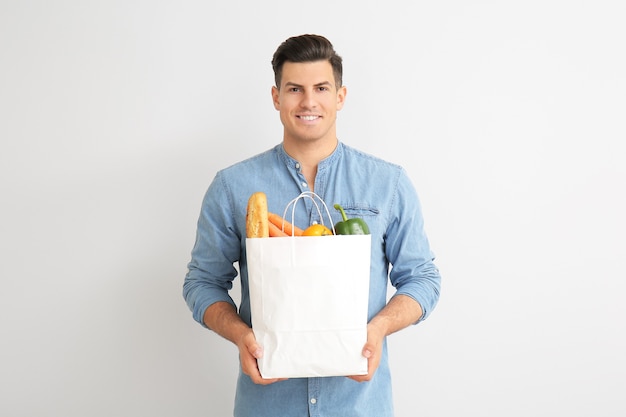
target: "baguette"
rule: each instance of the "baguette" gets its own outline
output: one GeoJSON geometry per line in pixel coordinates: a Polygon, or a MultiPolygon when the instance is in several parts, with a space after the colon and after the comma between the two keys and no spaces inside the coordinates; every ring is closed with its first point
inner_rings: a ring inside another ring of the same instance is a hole
{"type": "Polygon", "coordinates": [[[258,238],[269,237],[269,231],[268,208],[266,195],[262,192],[255,192],[250,197],[248,201],[246,216],[246,234],[248,238],[258,238]]]}

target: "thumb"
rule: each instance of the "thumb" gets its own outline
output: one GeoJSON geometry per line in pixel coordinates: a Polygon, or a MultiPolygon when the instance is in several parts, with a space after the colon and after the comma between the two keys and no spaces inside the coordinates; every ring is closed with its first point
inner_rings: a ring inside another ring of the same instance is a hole
{"type": "Polygon", "coordinates": [[[368,342],[364,347],[362,351],[362,354],[364,357],[369,359],[373,354],[373,346],[371,346],[368,342]]]}
{"type": "Polygon", "coordinates": [[[261,358],[263,355],[263,350],[261,345],[259,345],[251,329],[240,339],[238,344],[241,352],[245,352],[255,358],[261,358]]]}
{"type": "Polygon", "coordinates": [[[251,355],[257,359],[261,358],[263,355],[263,348],[259,345],[255,343],[250,346],[249,346],[248,350],[251,355]]]}

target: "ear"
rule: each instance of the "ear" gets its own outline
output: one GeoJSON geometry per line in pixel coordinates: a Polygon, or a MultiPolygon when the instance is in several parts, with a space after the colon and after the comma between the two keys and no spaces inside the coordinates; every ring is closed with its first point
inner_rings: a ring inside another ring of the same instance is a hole
{"type": "Polygon", "coordinates": [[[280,92],[277,87],[273,86],[272,87],[271,94],[273,103],[276,110],[280,110],[280,103],[279,98],[280,92]]]}
{"type": "Polygon", "coordinates": [[[344,85],[338,89],[337,94],[337,110],[341,110],[342,109],[345,102],[346,97],[347,93],[347,89],[344,85]]]}

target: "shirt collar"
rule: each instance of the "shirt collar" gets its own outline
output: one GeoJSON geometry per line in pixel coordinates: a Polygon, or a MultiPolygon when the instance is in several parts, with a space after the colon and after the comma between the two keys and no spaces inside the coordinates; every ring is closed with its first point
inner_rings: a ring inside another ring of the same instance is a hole
{"type": "MultiPolygon", "coordinates": [[[[319,162],[318,167],[318,171],[323,170],[333,165],[341,156],[343,154],[344,146],[342,142],[338,141],[337,145],[334,151],[326,158],[319,162]]],[[[288,168],[295,169],[299,167],[299,162],[287,154],[282,143],[276,146],[276,150],[280,158],[281,158],[288,168]]]]}

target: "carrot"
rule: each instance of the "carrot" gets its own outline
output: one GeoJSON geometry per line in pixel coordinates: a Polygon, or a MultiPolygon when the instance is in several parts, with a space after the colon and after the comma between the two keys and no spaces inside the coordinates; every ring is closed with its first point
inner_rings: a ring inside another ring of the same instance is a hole
{"type": "Polygon", "coordinates": [[[268,222],[269,230],[269,237],[286,237],[291,236],[281,230],[281,228],[270,222],[268,222]]]}
{"type": "Polygon", "coordinates": [[[268,215],[269,223],[275,225],[281,232],[284,227],[284,233],[289,236],[302,236],[303,230],[284,219],[280,215],[273,213],[269,212],[268,215]]]}

